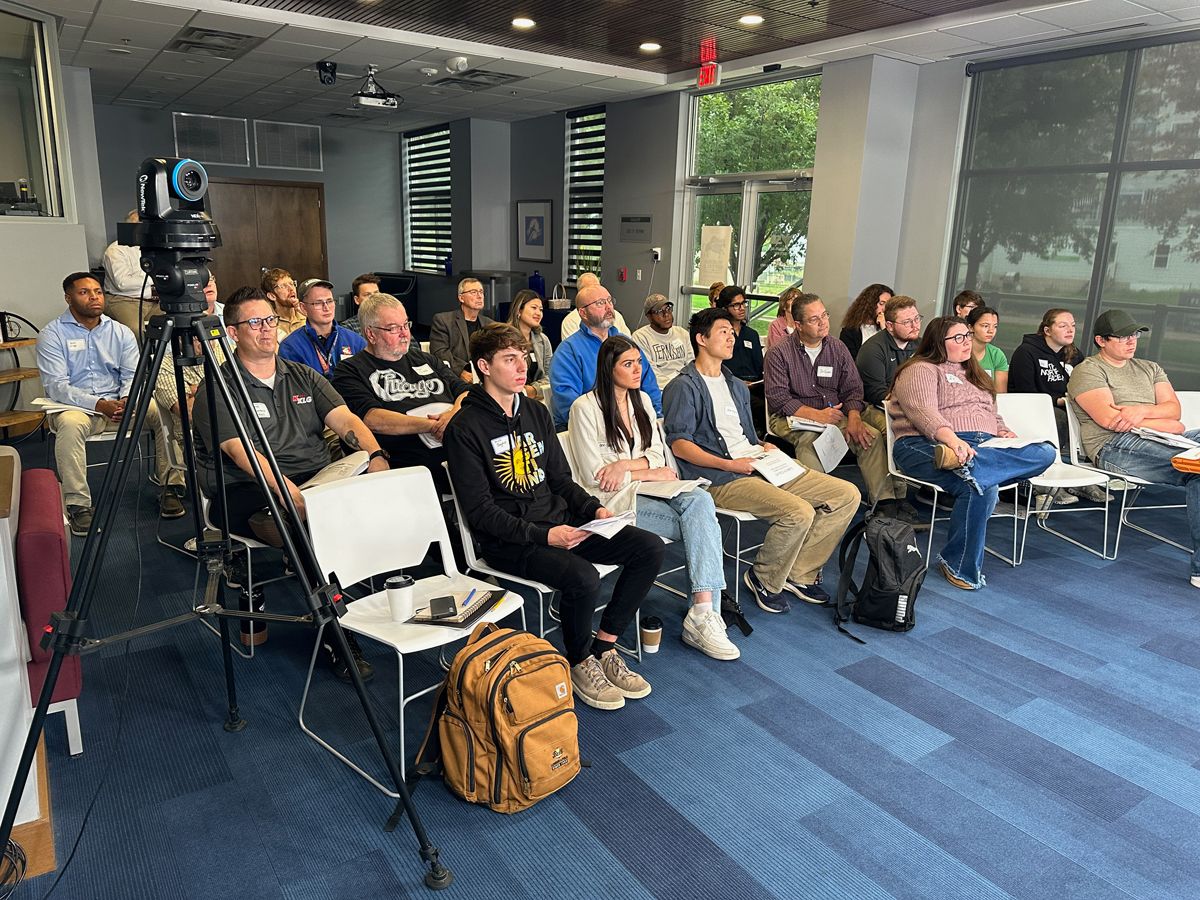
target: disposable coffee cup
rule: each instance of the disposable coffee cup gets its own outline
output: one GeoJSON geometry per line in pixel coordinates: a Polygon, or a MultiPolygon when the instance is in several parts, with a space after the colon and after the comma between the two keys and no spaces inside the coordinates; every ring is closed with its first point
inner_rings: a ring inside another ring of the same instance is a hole
{"type": "Polygon", "coordinates": [[[396,622],[404,622],[410,619],[415,613],[413,593],[414,580],[410,577],[403,575],[388,578],[385,583],[385,588],[392,620],[396,622]]]}
{"type": "Polygon", "coordinates": [[[663,623],[659,617],[647,617],[641,619],[640,628],[641,645],[644,653],[658,653],[661,642],[663,623]]]}

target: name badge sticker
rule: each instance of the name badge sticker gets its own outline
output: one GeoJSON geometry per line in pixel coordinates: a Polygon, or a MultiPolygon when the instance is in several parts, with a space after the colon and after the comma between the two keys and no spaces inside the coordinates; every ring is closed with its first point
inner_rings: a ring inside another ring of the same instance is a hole
{"type": "Polygon", "coordinates": [[[511,441],[507,435],[491,439],[491,445],[494,453],[501,454],[509,451],[511,447],[511,441]]]}
{"type": "Polygon", "coordinates": [[[957,376],[952,373],[946,373],[946,379],[948,383],[953,384],[961,384],[963,383],[957,376]]]}
{"type": "Polygon", "coordinates": [[[744,340],[743,343],[744,347],[749,348],[753,348],[753,343],[749,340],[744,340]]]}
{"type": "Polygon", "coordinates": [[[72,339],[67,341],[67,347],[69,351],[75,352],[84,350],[86,346],[86,343],[84,339],[72,339]]]}
{"type": "Polygon", "coordinates": [[[830,365],[823,365],[817,367],[816,372],[818,378],[833,378],[833,367],[830,365]]]}
{"type": "Polygon", "coordinates": [[[725,415],[731,418],[738,418],[738,411],[736,405],[727,405],[725,408],[725,415]]]}
{"type": "Polygon", "coordinates": [[[263,402],[254,402],[254,408],[257,415],[260,419],[267,419],[271,418],[270,408],[263,402]]]}
{"type": "Polygon", "coordinates": [[[432,367],[426,364],[422,364],[414,366],[414,372],[420,375],[429,376],[433,374],[432,367]]]}

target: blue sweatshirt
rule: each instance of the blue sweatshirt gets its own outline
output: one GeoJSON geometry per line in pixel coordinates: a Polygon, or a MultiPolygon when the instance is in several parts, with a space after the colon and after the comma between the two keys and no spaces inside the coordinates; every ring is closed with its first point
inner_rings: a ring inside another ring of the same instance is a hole
{"type": "Polygon", "coordinates": [[[306,365],[327,377],[331,377],[333,370],[339,362],[352,356],[366,347],[365,339],[359,334],[333,323],[331,333],[325,338],[320,338],[308,323],[280,342],[278,353],[284,359],[306,365]]]}
{"type": "MultiPolygon", "coordinates": [[[[583,327],[561,343],[554,353],[550,370],[551,408],[556,428],[561,431],[566,429],[571,407],[576,399],[594,388],[598,355],[602,342],[590,329],[583,327]]],[[[661,392],[652,368],[644,353],[640,351],[642,358],[642,371],[641,390],[649,396],[658,417],[662,415],[661,392]]],[[[610,327],[609,336],[622,333],[615,327],[610,327]]]]}

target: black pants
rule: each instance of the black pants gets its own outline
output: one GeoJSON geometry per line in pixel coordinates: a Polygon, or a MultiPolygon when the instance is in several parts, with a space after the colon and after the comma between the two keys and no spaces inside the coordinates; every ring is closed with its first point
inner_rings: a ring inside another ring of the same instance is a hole
{"type": "MultiPolygon", "coordinates": [[[[268,502],[265,492],[256,482],[227,482],[225,486],[228,526],[231,533],[251,536],[249,519],[256,513],[267,508],[268,502]]],[[[210,497],[209,517],[215,527],[220,528],[224,524],[216,497],[210,497]]],[[[286,476],[298,485],[302,484],[313,476],[318,470],[310,472],[286,476]]]]}
{"type": "Polygon", "coordinates": [[[661,538],[647,531],[628,526],[609,540],[593,535],[571,550],[541,545],[502,545],[485,554],[490,563],[513,574],[541,582],[560,591],[563,640],[567,658],[572,666],[587,658],[591,637],[591,626],[601,580],[592,563],[622,566],[610,601],[603,611],[599,629],[620,636],[633,620],[660,569],[665,547],[661,538]]]}

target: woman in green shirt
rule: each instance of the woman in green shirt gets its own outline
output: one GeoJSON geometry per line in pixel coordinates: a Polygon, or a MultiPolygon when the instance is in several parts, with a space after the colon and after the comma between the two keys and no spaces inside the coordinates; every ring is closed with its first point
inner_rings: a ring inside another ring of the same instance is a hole
{"type": "Polygon", "coordinates": [[[966,320],[971,331],[973,353],[983,369],[994,382],[997,393],[1007,393],[1009,361],[1003,351],[994,346],[993,342],[998,328],[998,314],[995,309],[985,305],[980,305],[971,310],[966,320]]]}

